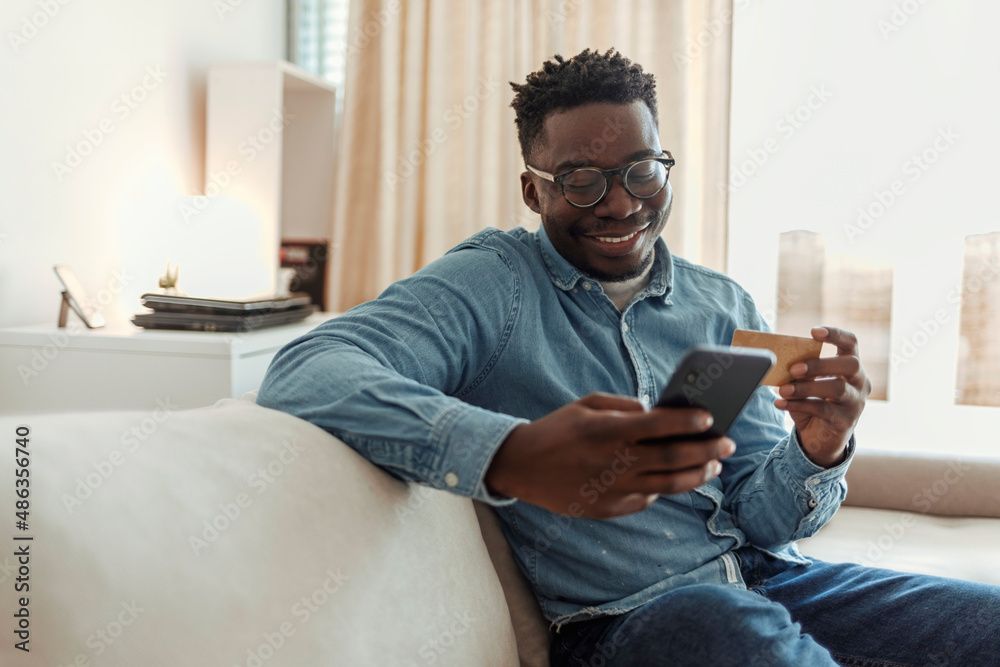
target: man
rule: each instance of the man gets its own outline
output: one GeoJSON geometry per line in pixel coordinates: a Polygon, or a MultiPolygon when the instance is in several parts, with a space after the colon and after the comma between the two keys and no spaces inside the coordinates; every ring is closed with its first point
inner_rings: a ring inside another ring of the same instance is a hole
{"type": "Polygon", "coordinates": [[[994,587],[845,565],[809,563],[792,544],[814,533],[833,515],[846,492],[843,476],[854,452],[853,432],[870,389],[853,334],[833,327],[817,327],[811,335],[837,347],[838,355],[795,366],[778,399],[761,387],[725,438],[703,441],[689,439],[709,426],[707,412],[652,407],[686,348],[699,343],[728,344],[735,328],[767,329],[748,294],[729,278],[671,255],[660,237],[671,207],[670,156],[659,144],[654,80],[613,50],[603,54],[587,50],[570,60],[557,57],[514,89],[517,130],[527,169],[521,177],[523,200],[543,219],[539,231],[486,229],[368,303],[322,325],[279,351],[268,372],[257,401],[317,423],[399,478],[446,489],[493,505],[520,566],[554,630],[553,665],[740,665],[925,664],[938,652],[961,664],[988,664],[1000,646],[996,625],[1000,596],[994,587]],[[782,410],[790,413],[796,428],[787,433],[782,410]]]}

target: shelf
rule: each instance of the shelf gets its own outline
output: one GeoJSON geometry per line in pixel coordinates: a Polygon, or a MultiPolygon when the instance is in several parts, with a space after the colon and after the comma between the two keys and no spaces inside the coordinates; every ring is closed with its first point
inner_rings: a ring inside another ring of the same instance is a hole
{"type": "MultiPolygon", "coordinates": [[[[206,127],[206,193],[215,174],[227,173],[230,178],[222,193],[248,204],[259,221],[260,249],[271,267],[273,284],[277,287],[280,245],[283,238],[307,238],[332,239],[334,149],[335,87],[284,60],[262,63],[237,63],[216,65],[209,69],[206,127]]],[[[326,294],[332,293],[328,284],[326,294]]]]}

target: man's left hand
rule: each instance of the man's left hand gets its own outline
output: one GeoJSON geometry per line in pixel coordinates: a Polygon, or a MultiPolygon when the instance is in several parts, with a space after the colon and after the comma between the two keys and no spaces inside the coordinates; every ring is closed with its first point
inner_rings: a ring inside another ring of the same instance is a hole
{"type": "Polygon", "coordinates": [[[788,370],[794,379],[779,388],[780,398],[774,401],[775,406],[789,412],[798,431],[800,442],[810,460],[823,467],[831,467],[843,461],[845,449],[863,410],[871,388],[871,383],[859,359],[857,338],[852,332],[832,327],[817,327],[810,330],[814,339],[835,345],[837,349],[837,356],[811,359],[794,365],[788,370]]]}

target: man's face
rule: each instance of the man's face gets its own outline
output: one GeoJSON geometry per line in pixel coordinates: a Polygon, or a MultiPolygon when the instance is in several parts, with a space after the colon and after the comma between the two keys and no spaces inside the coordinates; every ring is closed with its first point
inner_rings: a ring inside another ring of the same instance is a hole
{"type": "MultiPolygon", "coordinates": [[[[540,214],[546,233],[560,254],[586,275],[601,281],[621,281],[640,275],[652,261],[654,244],[666,223],[668,187],[649,199],[634,198],[624,188],[621,174],[612,177],[609,191],[599,203],[587,208],[577,208],[566,201],[558,185],[526,171],[521,177],[523,199],[530,208],[540,214]]],[[[543,141],[531,157],[531,166],[548,173],[559,175],[575,167],[617,168],[646,157],[660,157],[662,153],[654,121],[645,103],[638,101],[628,104],[594,103],[552,113],[545,119],[543,141]]]]}

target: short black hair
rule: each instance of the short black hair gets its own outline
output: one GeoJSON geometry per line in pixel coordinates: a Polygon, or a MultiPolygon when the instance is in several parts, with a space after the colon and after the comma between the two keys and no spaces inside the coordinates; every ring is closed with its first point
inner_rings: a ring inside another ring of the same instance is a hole
{"type": "Polygon", "coordinates": [[[557,54],[538,71],[529,74],[524,84],[509,82],[515,93],[511,106],[515,112],[515,119],[522,155],[526,163],[542,137],[545,119],[552,112],[566,110],[590,103],[607,102],[626,104],[639,100],[645,102],[658,126],[655,78],[611,47],[605,54],[589,48],[568,60],[557,54]]]}

